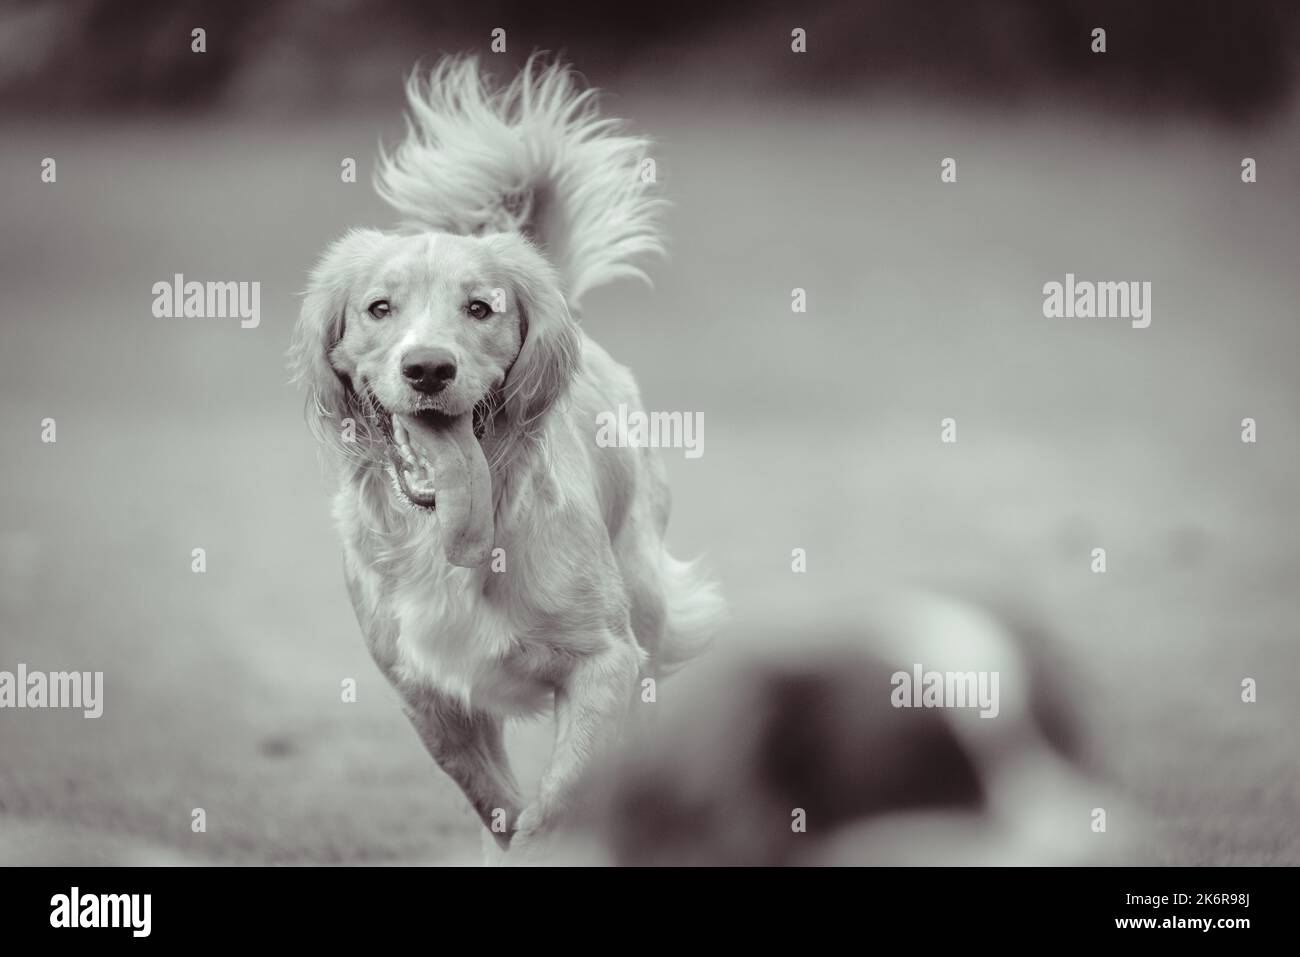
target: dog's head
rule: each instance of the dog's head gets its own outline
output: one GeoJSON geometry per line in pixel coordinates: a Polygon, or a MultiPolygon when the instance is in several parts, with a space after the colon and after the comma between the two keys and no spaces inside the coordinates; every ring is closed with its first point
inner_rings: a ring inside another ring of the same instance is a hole
{"type": "Polygon", "coordinates": [[[320,439],[359,464],[386,468],[392,476],[393,494],[417,510],[436,510],[444,531],[467,516],[447,512],[468,507],[480,525],[485,505],[490,519],[489,457],[494,468],[506,463],[565,391],[579,363],[580,339],[554,270],[528,240],[511,232],[475,237],[439,233],[401,234],[356,229],[332,244],[312,274],[290,353],[295,375],[309,390],[308,418],[320,439]]]}

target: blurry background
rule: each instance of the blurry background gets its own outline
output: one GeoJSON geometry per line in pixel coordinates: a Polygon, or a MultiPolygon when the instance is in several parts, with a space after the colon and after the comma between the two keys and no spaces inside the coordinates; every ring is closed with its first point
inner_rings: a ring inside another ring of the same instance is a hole
{"type": "MultiPolygon", "coordinates": [[[[417,59],[477,49],[503,79],[535,48],[560,50],[608,94],[606,108],[654,137],[672,254],[652,267],[655,289],[624,285],[589,297],[585,327],[638,374],[649,408],[704,413],[704,457],[664,451],[675,489],[674,552],[710,554],[735,612],[728,643],[860,628],[868,595],[918,583],[999,595],[1048,625],[1077,701],[1097,771],[1157,824],[1129,860],[1160,863],[1300,863],[1296,601],[1300,532],[1295,521],[1300,204],[1295,78],[1300,8],[1282,2],[985,2],[661,3],[621,9],[585,0],[547,9],[519,2],[82,2],[12,2],[0,9],[0,344],[0,669],[104,670],[105,715],[0,710],[0,863],[454,861],[474,855],[479,825],[423,751],[365,652],[345,594],[325,481],[282,362],[305,273],[325,243],[352,225],[392,223],[367,183],[377,145],[401,134],[401,80],[417,59]],[[1153,282],[1153,324],[1043,318],[1041,287],[1064,276],[1153,282]],[[151,286],[180,272],[188,279],[262,282],[262,322],[153,318],[151,286]],[[957,418],[959,443],[940,445],[939,421],[957,418]],[[1242,417],[1258,419],[1259,444],[1240,443],[1242,417]],[[508,54],[487,52],[492,28],[507,29],[508,54]],[[957,158],[958,183],[940,185],[939,161],[957,158]],[[1244,676],[1259,680],[1259,703],[1239,703],[1244,676]],[[1107,28],[1108,53],[1088,52],[1092,27],[1107,28]],[[808,54],[790,53],[791,28],[808,30],[808,54]],[[1240,182],[1242,157],[1259,161],[1259,183],[1240,182]],[[1108,574],[1088,570],[1095,546],[1108,549],[1108,574]],[[357,159],[360,183],[339,181],[344,157],[357,159]],[[340,703],[340,681],[357,679],[359,702],[340,703]],[[57,419],[58,443],[40,443],[42,418],[57,419]],[[808,313],[790,313],[794,286],[808,290],[808,313]],[[207,549],[207,574],[190,573],[192,548],[207,549]],[[190,833],[193,807],[207,810],[208,833],[190,833]],[[57,159],[58,183],[41,183],[42,158],[57,159]],[[791,574],[794,547],[808,550],[808,573],[791,574]],[[202,26],[208,52],[190,52],[190,29],[202,26]]],[[[520,761],[540,764],[547,734],[538,726],[519,733],[520,761]]]]}

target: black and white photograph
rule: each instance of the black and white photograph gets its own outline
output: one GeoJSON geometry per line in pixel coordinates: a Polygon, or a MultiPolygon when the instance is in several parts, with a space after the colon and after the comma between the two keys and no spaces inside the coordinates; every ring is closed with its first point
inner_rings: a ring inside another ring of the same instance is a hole
{"type": "MultiPolygon", "coordinates": [[[[1300,864],[1300,533],[1295,502],[1300,471],[1300,5],[1268,0],[901,0],[537,5],[514,0],[15,0],[0,7],[0,425],[0,864],[12,868],[430,867],[435,868],[1170,868],[1276,868],[1300,864]]],[[[70,883],[37,922],[82,929],[148,921],[70,883]]],[[[1128,910],[1095,903],[1097,920],[1168,919],[1160,884],[1133,880],[1128,910]]],[[[1251,913],[1222,879],[1217,911],[1179,911],[1214,934],[1249,928],[1251,913]]]]}

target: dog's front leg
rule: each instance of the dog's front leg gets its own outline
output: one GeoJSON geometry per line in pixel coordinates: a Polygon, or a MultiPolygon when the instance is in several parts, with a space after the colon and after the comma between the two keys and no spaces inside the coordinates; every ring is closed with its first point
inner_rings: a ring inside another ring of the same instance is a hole
{"type": "Polygon", "coordinates": [[[537,798],[519,817],[512,849],[524,848],[552,825],[564,810],[569,792],[596,755],[617,742],[635,694],[640,662],[634,639],[629,635],[624,639],[616,639],[607,649],[583,659],[571,670],[566,680],[555,692],[556,740],[550,763],[542,778],[537,798]]]}
{"type": "Polygon", "coordinates": [[[457,783],[482,821],[502,848],[509,846],[521,803],[518,788],[509,767],[503,744],[502,721],[494,715],[470,710],[442,696],[426,693],[408,697],[405,710],[426,748],[440,768],[457,783]]]}

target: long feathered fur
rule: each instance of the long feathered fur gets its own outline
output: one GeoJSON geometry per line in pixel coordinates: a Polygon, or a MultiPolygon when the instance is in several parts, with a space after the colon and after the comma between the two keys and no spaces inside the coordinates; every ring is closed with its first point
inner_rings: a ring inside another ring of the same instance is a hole
{"type": "Polygon", "coordinates": [[[533,239],[559,273],[565,297],[574,308],[587,291],[618,278],[647,278],[635,259],[664,251],[657,227],[663,201],[652,194],[652,179],[641,172],[649,147],[648,139],[624,133],[622,121],[599,116],[595,90],[582,88],[569,67],[533,56],[517,77],[505,88],[493,89],[473,57],[445,58],[429,74],[413,73],[407,83],[407,136],[393,154],[381,154],[375,185],[378,193],[402,215],[409,226],[468,235],[517,231],[533,239]]]}

